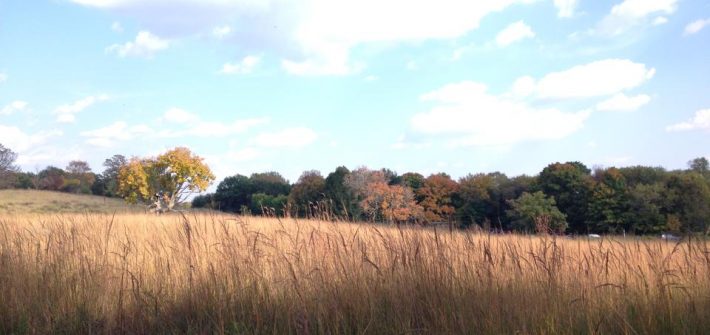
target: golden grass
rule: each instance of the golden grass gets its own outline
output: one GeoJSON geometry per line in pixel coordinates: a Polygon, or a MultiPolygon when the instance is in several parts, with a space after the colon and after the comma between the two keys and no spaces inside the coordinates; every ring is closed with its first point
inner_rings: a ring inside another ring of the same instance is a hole
{"type": "Polygon", "coordinates": [[[286,219],[271,219],[204,213],[199,214],[154,216],[133,214],[109,215],[0,215],[0,333],[51,333],[350,334],[515,334],[701,334],[710,329],[710,250],[706,241],[687,241],[675,244],[657,240],[627,239],[595,240],[509,235],[483,235],[468,232],[286,219]]]}
{"type": "Polygon", "coordinates": [[[143,206],[130,205],[121,199],[113,198],[108,198],[99,196],[35,190],[0,190],[0,214],[47,213],[45,214],[64,213],[80,213],[84,212],[101,213],[126,212],[144,212],[145,210],[143,206]]]}

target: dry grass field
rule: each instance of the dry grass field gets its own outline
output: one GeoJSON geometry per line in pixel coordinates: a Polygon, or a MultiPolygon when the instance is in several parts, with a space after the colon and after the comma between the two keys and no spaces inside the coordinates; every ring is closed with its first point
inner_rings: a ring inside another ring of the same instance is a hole
{"type": "Polygon", "coordinates": [[[647,239],[604,239],[596,240],[510,235],[488,235],[469,232],[303,220],[238,217],[210,213],[155,216],[140,214],[82,214],[52,215],[0,214],[0,334],[128,333],[257,334],[700,334],[710,331],[710,250],[706,241],[667,242],[647,239]]]}
{"type": "Polygon", "coordinates": [[[130,205],[121,199],[101,197],[99,196],[56,192],[33,190],[0,190],[0,214],[51,213],[79,213],[83,212],[102,213],[125,212],[145,212],[144,207],[140,206],[130,205]]]}

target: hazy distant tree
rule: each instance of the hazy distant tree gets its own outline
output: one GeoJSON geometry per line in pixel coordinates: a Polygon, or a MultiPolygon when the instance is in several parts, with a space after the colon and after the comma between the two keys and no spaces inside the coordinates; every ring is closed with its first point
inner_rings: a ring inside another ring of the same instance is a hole
{"type": "Polygon", "coordinates": [[[444,173],[433,174],[426,178],[423,186],[416,191],[421,200],[419,204],[424,209],[424,218],[430,222],[437,222],[450,221],[455,211],[453,198],[458,191],[458,184],[448,175],[444,173]]]}
{"type": "Polygon", "coordinates": [[[565,231],[567,224],[565,220],[565,216],[556,206],[554,198],[547,196],[543,193],[539,191],[532,194],[525,192],[517,199],[508,201],[511,207],[508,214],[513,220],[513,228],[519,231],[526,232],[552,232],[561,233],[565,231]]]}
{"type": "Polygon", "coordinates": [[[619,171],[624,177],[628,186],[631,187],[641,184],[649,185],[657,183],[664,183],[669,176],[669,173],[664,168],[660,167],[633,166],[631,167],[618,168],[619,171]]]}
{"type": "Polygon", "coordinates": [[[293,186],[289,195],[288,201],[290,206],[297,211],[297,215],[302,216],[309,217],[313,215],[318,215],[324,213],[314,213],[314,210],[321,207],[318,207],[319,202],[325,200],[325,180],[319,172],[315,170],[310,170],[302,173],[298,180],[293,186]]]}
{"type": "Polygon", "coordinates": [[[121,167],[128,163],[127,159],[122,155],[117,154],[105,160],[103,164],[104,168],[105,168],[101,175],[101,182],[104,186],[104,193],[106,196],[113,197],[118,196],[118,175],[121,167]]]}
{"type": "Polygon", "coordinates": [[[84,161],[74,160],[69,163],[65,169],[67,173],[65,179],[65,183],[61,190],[72,193],[91,193],[91,187],[95,180],[95,175],[92,173],[88,163],[84,161]]]}
{"type": "Polygon", "coordinates": [[[0,143],[0,188],[4,188],[11,187],[15,184],[16,180],[16,173],[19,172],[19,168],[14,164],[17,158],[17,154],[10,149],[5,147],[0,143]]]}
{"type": "Polygon", "coordinates": [[[700,157],[692,160],[688,162],[688,166],[690,170],[694,171],[701,174],[702,175],[707,177],[710,176],[710,162],[704,157],[700,157]]]}
{"type": "Polygon", "coordinates": [[[39,172],[37,176],[38,180],[38,188],[43,190],[58,191],[64,186],[64,183],[66,172],[63,170],[53,166],[48,166],[43,170],[39,172]]]}
{"type": "Polygon", "coordinates": [[[590,193],[594,183],[591,177],[589,169],[581,163],[577,162],[569,162],[565,163],[557,163],[551,164],[544,168],[538,177],[538,189],[542,191],[547,195],[554,197],[556,204],[560,211],[565,214],[570,229],[578,233],[584,233],[589,231],[587,225],[587,212],[590,193]]]}

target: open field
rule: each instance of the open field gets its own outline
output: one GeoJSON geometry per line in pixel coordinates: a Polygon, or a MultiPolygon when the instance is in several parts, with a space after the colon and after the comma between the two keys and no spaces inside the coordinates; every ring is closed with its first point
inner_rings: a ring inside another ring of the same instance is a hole
{"type": "Polygon", "coordinates": [[[0,215],[0,333],[118,333],[283,334],[443,334],[447,333],[504,334],[701,334],[710,329],[710,250],[706,241],[687,241],[677,244],[656,240],[595,240],[509,235],[488,235],[391,226],[245,217],[203,213],[185,216],[129,214],[0,215]]]}
{"type": "Polygon", "coordinates": [[[135,205],[130,205],[121,199],[103,197],[99,196],[35,190],[0,190],[0,214],[43,213],[49,214],[56,213],[80,213],[84,212],[99,213],[128,212],[144,212],[144,207],[135,205]]]}

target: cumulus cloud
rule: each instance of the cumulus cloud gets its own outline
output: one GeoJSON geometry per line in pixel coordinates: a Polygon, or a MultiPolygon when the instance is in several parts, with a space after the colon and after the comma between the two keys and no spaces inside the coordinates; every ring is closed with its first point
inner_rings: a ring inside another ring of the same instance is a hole
{"type": "Polygon", "coordinates": [[[658,16],[660,17],[656,17],[653,21],[653,25],[656,26],[664,24],[668,22],[668,20],[667,18],[663,16],[658,16]]]}
{"type": "Polygon", "coordinates": [[[149,58],[153,57],[156,53],[169,47],[170,43],[169,41],[161,38],[147,31],[140,31],[137,35],[134,41],[130,41],[123,44],[114,44],[105,49],[107,52],[116,54],[120,57],[140,57],[149,58]]]}
{"type": "Polygon", "coordinates": [[[246,119],[229,122],[204,121],[200,120],[189,123],[187,128],[175,130],[163,130],[155,133],[155,136],[163,138],[173,138],[189,136],[202,137],[224,137],[243,133],[252,128],[269,122],[269,118],[249,118],[251,119],[246,119]]]}
{"type": "Polygon", "coordinates": [[[247,74],[251,73],[254,69],[261,61],[260,57],[251,55],[245,57],[237,63],[225,63],[222,68],[220,72],[224,74],[247,74]]]}
{"type": "Polygon", "coordinates": [[[601,102],[596,105],[596,109],[600,111],[634,111],[646,104],[650,101],[650,96],[643,94],[638,95],[630,97],[622,93],[618,93],[610,98],[601,102]]]}
{"type": "MultiPolygon", "coordinates": [[[[434,39],[450,39],[460,37],[478,28],[480,21],[489,14],[502,11],[512,5],[530,3],[530,0],[471,1],[465,0],[420,1],[394,0],[387,1],[365,0],[355,2],[348,0],[308,0],[300,1],[278,0],[259,1],[249,0],[179,0],[175,1],[99,0],[72,0],[76,3],[133,16],[142,26],[163,36],[176,37],[212,31],[215,26],[238,23],[239,29],[231,29],[230,36],[238,40],[246,51],[273,52],[281,56],[283,69],[290,73],[300,75],[337,75],[357,73],[363,68],[362,62],[351,59],[350,51],[355,47],[369,43],[390,43],[415,42],[434,39]]],[[[118,45],[113,48],[116,52],[132,50],[124,45],[118,45]]],[[[138,42],[130,42],[132,47],[138,42]]]]}
{"type": "Polygon", "coordinates": [[[256,136],[253,140],[254,144],[262,147],[273,148],[297,148],[304,147],[314,142],[318,136],[312,129],[303,127],[296,127],[294,128],[289,128],[279,131],[262,133],[256,136]]]}
{"type": "Polygon", "coordinates": [[[53,113],[57,115],[56,121],[62,123],[71,123],[75,121],[75,114],[76,114],[93,105],[98,102],[104,101],[109,99],[108,95],[104,94],[95,96],[91,96],[78,100],[73,103],[60,106],[55,109],[53,113]]]}
{"type": "Polygon", "coordinates": [[[536,82],[529,77],[521,77],[516,82],[517,90],[523,93],[534,93],[541,98],[563,99],[570,98],[586,98],[610,95],[637,87],[653,77],[655,69],[642,64],[623,59],[606,59],[572,67],[566,70],[548,74],[536,82]]]}
{"type": "Polygon", "coordinates": [[[609,14],[603,18],[596,28],[595,32],[600,34],[613,36],[621,34],[633,27],[648,21],[648,17],[657,14],[671,14],[675,12],[678,0],[626,0],[613,6],[609,14]]]}
{"type": "Polygon", "coordinates": [[[703,109],[695,112],[694,117],[687,121],[668,126],[666,130],[671,132],[678,131],[703,130],[710,130],[710,109],[703,109]]]}
{"type": "Polygon", "coordinates": [[[13,150],[21,154],[39,145],[45,144],[50,139],[54,137],[61,136],[62,132],[58,130],[41,131],[36,133],[30,134],[26,133],[17,127],[11,126],[0,125],[0,143],[13,150]]]}
{"type": "Polygon", "coordinates": [[[455,146],[487,146],[508,145],[531,140],[547,140],[564,138],[583,127],[584,122],[590,115],[589,111],[569,113],[553,108],[537,108],[518,101],[512,100],[504,95],[496,96],[487,92],[487,88],[484,84],[470,81],[465,81],[445,86],[421,96],[421,101],[432,102],[436,105],[427,112],[415,114],[410,121],[413,132],[425,135],[449,136],[449,144],[455,146]]]}
{"type": "Polygon", "coordinates": [[[535,34],[530,27],[521,20],[511,24],[497,34],[495,40],[497,45],[503,47],[507,46],[518,41],[522,40],[526,38],[531,38],[535,36],[535,34]]]}
{"type": "Polygon", "coordinates": [[[144,124],[129,126],[125,121],[118,121],[106,126],[93,130],[80,132],[80,135],[87,138],[86,143],[94,146],[103,147],[112,147],[118,142],[132,140],[139,136],[152,133],[153,131],[151,128],[144,124]]]}
{"type": "Polygon", "coordinates": [[[0,111],[0,115],[10,115],[16,112],[19,112],[25,110],[28,105],[28,103],[24,101],[16,100],[3,107],[0,111]]]}
{"type": "Polygon", "coordinates": [[[684,31],[684,35],[689,35],[694,34],[700,31],[706,26],[710,25],[710,18],[702,20],[704,19],[694,21],[690,23],[685,27],[684,31]]]}
{"type": "Polygon", "coordinates": [[[565,18],[573,17],[575,8],[578,4],[578,0],[554,0],[554,5],[558,10],[558,17],[565,18]]]}

